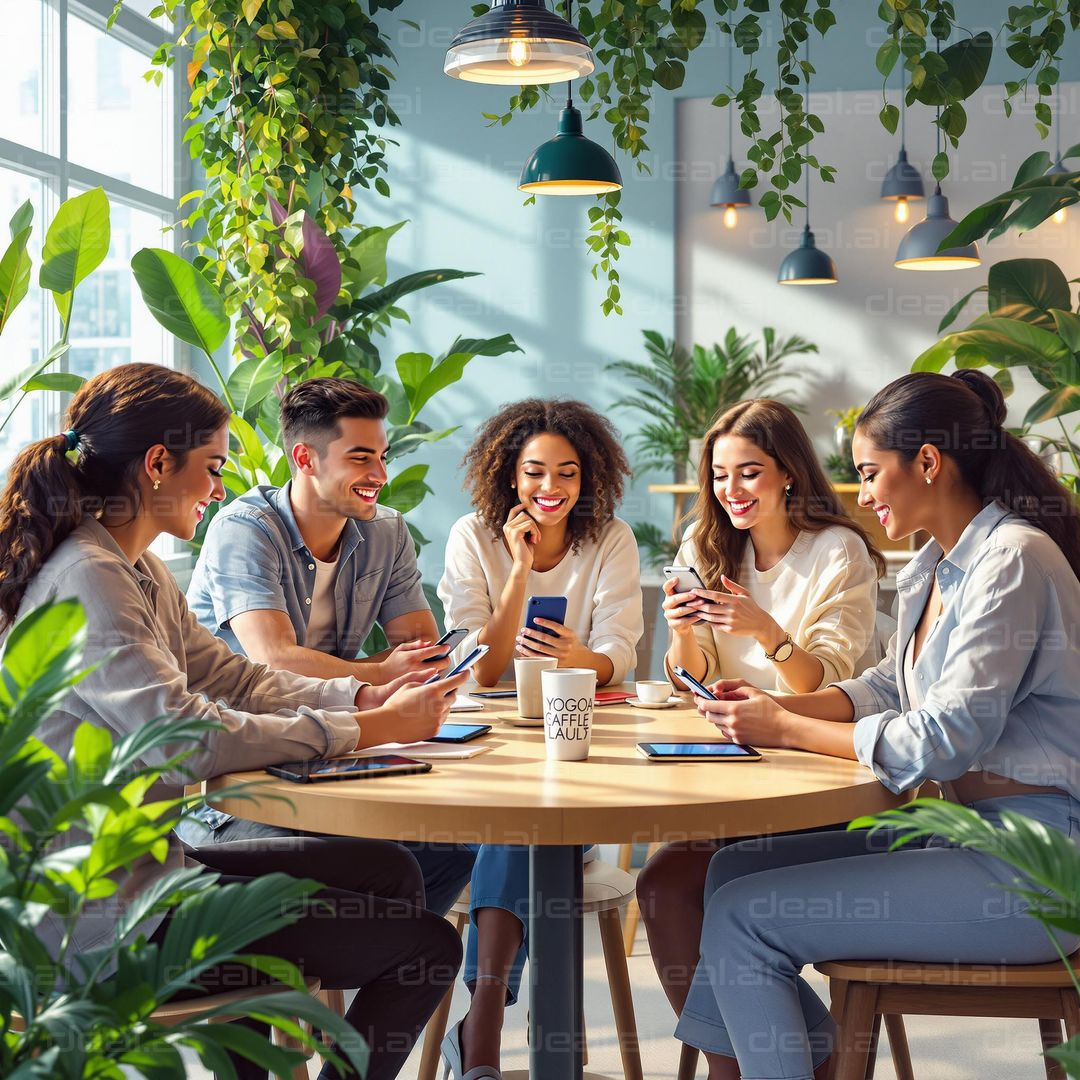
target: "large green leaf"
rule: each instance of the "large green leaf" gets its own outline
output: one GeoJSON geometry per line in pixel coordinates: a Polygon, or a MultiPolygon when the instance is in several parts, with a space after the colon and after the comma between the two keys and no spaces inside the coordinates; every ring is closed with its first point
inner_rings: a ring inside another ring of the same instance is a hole
{"type": "Polygon", "coordinates": [[[444,282],[478,276],[476,273],[447,269],[439,269],[419,272],[405,276],[375,292],[356,299],[351,306],[351,310],[359,314],[374,314],[394,305],[404,296],[444,282]]]}
{"type": "Polygon", "coordinates": [[[407,513],[421,503],[424,497],[432,490],[425,481],[430,466],[424,464],[418,464],[412,466],[391,478],[380,492],[379,502],[403,514],[407,513]]]}
{"type": "Polygon", "coordinates": [[[2,658],[4,679],[9,690],[25,690],[44,677],[49,670],[81,648],[85,635],[86,617],[81,605],[73,598],[35,609],[19,620],[12,629],[5,643],[2,658]]]}
{"type": "Polygon", "coordinates": [[[190,263],[174,253],[163,249],[143,248],[131,258],[132,269],[148,309],[165,329],[186,343],[200,349],[209,356],[224,342],[229,330],[229,322],[221,296],[205,276],[190,263]]]}
{"type": "Polygon", "coordinates": [[[976,320],[968,329],[950,336],[956,345],[972,345],[980,347],[989,362],[995,365],[1008,366],[1033,364],[1040,366],[1063,366],[1071,360],[1071,352],[1056,334],[1027,322],[1005,318],[987,316],[976,320]]]}
{"type": "Polygon", "coordinates": [[[66,327],[70,320],[74,288],[105,260],[110,244],[110,213],[108,201],[102,188],[94,188],[61,204],[47,232],[42,254],[43,263],[39,274],[39,284],[53,293],[61,319],[66,327]]]}
{"type": "Polygon", "coordinates": [[[1053,308],[1050,311],[1056,330],[1068,348],[1075,354],[1080,353],[1080,317],[1070,311],[1053,308]]]}
{"type": "Polygon", "coordinates": [[[73,373],[67,372],[56,372],[40,375],[28,381],[22,388],[26,392],[37,390],[72,393],[77,391],[86,383],[86,379],[73,373]]]}
{"type": "Polygon", "coordinates": [[[938,326],[937,331],[940,335],[953,323],[961,311],[975,294],[986,291],[987,285],[980,285],[970,291],[954,304],[943,317],[938,326]]]}
{"type": "Polygon", "coordinates": [[[0,260],[0,332],[2,332],[15,309],[27,293],[31,274],[31,259],[27,250],[27,246],[32,230],[31,226],[27,226],[14,236],[0,260]]]}
{"type": "Polygon", "coordinates": [[[369,286],[385,284],[387,274],[387,250],[389,241],[408,221],[402,221],[386,228],[375,227],[364,229],[350,242],[346,259],[343,265],[343,282],[346,289],[354,296],[360,296],[369,286]]]}
{"type": "Polygon", "coordinates": [[[1025,415],[1024,422],[1025,426],[1032,425],[1069,413],[1080,410],[1080,386],[1061,386],[1049,391],[1034,402],[1025,415]]]}
{"type": "Polygon", "coordinates": [[[989,269],[987,286],[989,311],[993,314],[1010,305],[1020,305],[1036,309],[1048,325],[1053,325],[1048,313],[1050,308],[1067,309],[1071,307],[1070,288],[1065,275],[1055,263],[1045,259],[1010,259],[992,265],[989,269]]]}

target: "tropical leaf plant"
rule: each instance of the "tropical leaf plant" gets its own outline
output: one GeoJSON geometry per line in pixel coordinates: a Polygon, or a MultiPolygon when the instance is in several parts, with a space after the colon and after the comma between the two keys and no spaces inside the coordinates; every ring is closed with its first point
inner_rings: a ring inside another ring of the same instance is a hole
{"type": "Polygon", "coordinates": [[[246,884],[220,884],[217,874],[191,866],[166,873],[125,908],[112,937],[89,951],[76,952],[72,934],[90,903],[115,897],[121,878],[138,863],[163,860],[168,836],[191,799],[152,799],[152,786],[165,773],[182,769],[184,759],[213,724],[163,717],[116,741],[109,731],[85,722],[78,728],[70,752],[63,757],[39,739],[40,726],[90,671],[80,663],[87,626],[83,610],[75,600],[61,600],[29,612],[10,630],[0,657],[0,920],[0,1075],[23,1080],[79,1080],[139,1075],[150,1080],[182,1080],[186,1072],[180,1049],[191,1049],[216,1076],[236,1079],[227,1051],[233,1051],[277,1075],[287,1075],[304,1057],[234,1025],[189,1022],[167,1027],[153,1019],[153,1010],[192,988],[203,973],[223,963],[246,964],[281,983],[280,990],[229,1001],[228,1016],[258,1018],[315,1050],[312,1033],[296,1023],[297,1017],[330,1034],[339,1048],[331,1057],[339,1069],[349,1065],[363,1075],[367,1055],[361,1038],[342,1018],[309,996],[298,968],[278,958],[250,955],[251,943],[297,920],[318,884],[273,873],[246,884]],[[147,940],[149,920],[170,910],[176,913],[159,942],[147,940]]]}
{"type": "Polygon", "coordinates": [[[768,396],[783,400],[790,398],[788,389],[781,384],[791,377],[790,357],[818,352],[817,346],[798,336],[779,338],[771,327],[765,327],[760,341],[730,328],[721,343],[687,349],[655,331],[643,331],[648,362],[617,360],[604,368],[634,389],[635,393],[618,398],[611,407],[640,414],[644,422],[631,439],[637,450],[636,465],[643,470],[675,471],[677,479],[685,474],[690,440],[702,437],[717,415],[727,407],[747,398],[768,396]]]}
{"type": "MultiPolygon", "coordinates": [[[[1008,810],[1001,811],[999,827],[967,807],[941,799],[919,798],[903,807],[853,821],[849,829],[889,830],[897,835],[890,849],[896,849],[913,840],[938,835],[964,847],[998,858],[1018,872],[1015,881],[1005,888],[1028,904],[1028,913],[1046,928],[1051,943],[1068,971],[1075,990],[1080,994],[1080,984],[1053,930],[1080,935],[1080,849],[1066,834],[1008,810]]],[[[1075,1036],[1062,1045],[1045,1052],[1060,1063],[1070,1077],[1080,1077],[1080,1036],[1075,1036]]]]}

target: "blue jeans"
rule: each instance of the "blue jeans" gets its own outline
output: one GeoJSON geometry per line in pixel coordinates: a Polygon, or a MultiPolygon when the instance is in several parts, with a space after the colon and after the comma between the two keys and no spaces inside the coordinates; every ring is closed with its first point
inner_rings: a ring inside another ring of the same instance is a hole
{"type": "MultiPolygon", "coordinates": [[[[478,909],[495,907],[510,911],[522,922],[522,942],[508,978],[507,1004],[513,1004],[517,1001],[528,944],[528,915],[530,904],[529,871],[529,848],[523,846],[485,844],[478,849],[472,874],[470,912],[471,923],[466,946],[463,980],[469,986],[476,980],[478,947],[476,925],[476,913],[478,909]]],[[[585,862],[589,861],[597,855],[594,844],[585,848],[585,862]]]]}
{"type": "MultiPolygon", "coordinates": [[[[910,962],[1003,963],[1045,963],[1058,955],[1042,924],[1026,913],[1027,903],[1003,889],[1020,875],[994,856],[959,848],[937,836],[889,853],[893,836],[863,832],[825,831],[754,840],[722,848],[711,861],[705,892],[705,916],[698,967],[675,1035],[702,1050],[737,1059],[744,1080],[812,1080],[813,1069],[832,1053],[834,1029],[828,1009],[799,974],[804,965],[823,961],[877,957],[910,962]]],[[[1076,840],[1080,837],[1080,802],[1061,792],[988,799],[970,805],[995,824],[1002,808],[1036,819],[1076,840]]],[[[1080,937],[1058,932],[1058,941],[1067,955],[1080,943],[1080,937]]]]}
{"type": "MultiPolygon", "coordinates": [[[[424,881],[427,910],[445,916],[470,879],[477,850],[477,845],[434,844],[414,842],[399,842],[400,846],[411,852],[419,864],[424,881]]],[[[230,816],[223,824],[213,829],[208,828],[202,821],[194,818],[185,818],[175,830],[181,840],[193,848],[257,839],[308,836],[313,840],[321,839],[314,834],[305,834],[296,830],[262,824],[230,816]]]]}

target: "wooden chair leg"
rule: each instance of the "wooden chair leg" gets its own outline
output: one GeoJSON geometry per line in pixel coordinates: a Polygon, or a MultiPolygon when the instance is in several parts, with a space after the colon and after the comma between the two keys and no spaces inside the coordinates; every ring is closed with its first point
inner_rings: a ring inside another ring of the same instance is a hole
{"type": "Polygon", "coordinates": [[[865,1080],[876,1013],[877,987],[864,983],[849,983],[844,994],[843,1015],[840,1023],[834,1059],[833,1080],[865,1080]]]}
{"type": "MultiPolygon", "coordinates": [[[[624,954],[627,958],[633,954],[635,941],[640,919],[640,910],[636,895],[630,901],[626,908],[623,927],[624,954]]],[[[628,873],[630,869],[630,860],[632,856],[632,845],[621,845],[619,855],[619,867],[628,873]],[[630,854],[626,857],[626,865],[623,867],[623,849],[629,849],[630,854]]],[[[647,847],[646,862],[659,850],[662,845],[658,843],[652,843],[647,847]]]]}
{"type": "MultiPolygon", "coordinates": [[[[429,1020],[425,1028],[420,1063],[416,1080],[435,1080],[441,1058],[441,1045],[448,1026],[454,986],[452,984],[446,991],[443,998],[429,1020]]],[[[469,917],[464,913],[453,913],[452,920],[459,935],[463,936],[469,917]]]]}
{"type": "Polygon", "coordinates": [[[876,1013],[874,1017],[870,1038],[870,1043],[867,1058],[864,1080],[873,1080],[876,1066],[877,1055],[880,1037],[881,1019],[881,1013],[876,1013]]]}
{"type": "MultiPolygon", "coordinates": [[[[324,1005],[339,1016],[344,1017],[346,1009],[344,990],[320,990],[319,998],[324,1005]]],[[[332,1043],[329,1037],[324,1031],[321,1035],[322,1045],[328,1049],[332,1043]]]]}
{"type": "Polygon", "coordinates": [[[914,1080],[914,1075],[903,1017],[899,1014],[886,1014],[884,1019],[896,1080],[914,1080]]]}
{"type": "Polygon", "coordinates": [[[635,1015],[629,977],[620,929],[620,919],[618,909],[597,912],[598,918],[623,1071],[625,1080],[643,1080],[635,1015]]]}
{"type": "Polygon", "coordinates": [[[1061,996],[1062,1010],[1066,1040],[1080,1034],[1080,999],[1073,989],[1062,990],[1061,996]]]}
{"type": "Polygon", "coordinates": [[[677,1075],[677,1080],[695,1080],[699,1055],[699,1050],[695,1047],[682,1043],[677,1075]]]}
{"type": "Polygon", "coordinates": [[[624,872],[630,872],[632,863],[633,851],[633,843],[619,844],[617,862],[618,868],[624,872]]]}
{"type": "MultiPolygon", "coordinates": [[[[1056,1018],[1043,1018],[1038,1020],[1041,1044],[1044,1052],[1063,1043],[1061,1021],[1056,1018]]],[[[1066,1073],[1060,1064],[1052,1058],[1044,1056],[1043,1060],[1045,1073],[1047,1080],[1066,1080],[1066,1073]]]]}

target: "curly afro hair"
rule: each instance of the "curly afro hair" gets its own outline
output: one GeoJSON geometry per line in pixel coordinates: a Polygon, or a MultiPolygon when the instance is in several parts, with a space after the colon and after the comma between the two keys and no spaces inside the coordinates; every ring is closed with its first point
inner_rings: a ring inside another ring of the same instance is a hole
{"type": "Polygon", "coordinates": [[[568,518],[568,536],[575,552],[584,540],[598,541],[605,525],[612,520],[623,493],[625,480],[632,475],[617,432],[608,419],[580,401],[531,398],[506,406],[482,425],[462,462],[466,468],[465,485],[480,520],[498,537],[512,507],[519,501],[512,487],[521,450],[530,439],[541,434],[558,434],[570,442],[581,459],[581,494],[568,518]]]}

